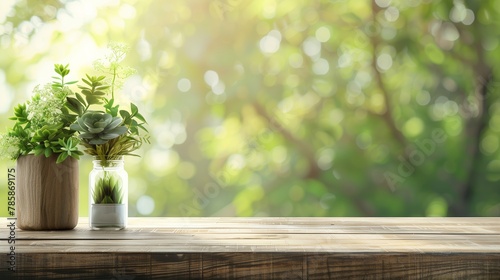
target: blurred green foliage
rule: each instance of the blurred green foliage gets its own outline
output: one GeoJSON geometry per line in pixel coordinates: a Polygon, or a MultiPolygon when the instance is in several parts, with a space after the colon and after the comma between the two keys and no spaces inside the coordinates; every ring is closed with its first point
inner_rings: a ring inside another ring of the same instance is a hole
{"type": "MultiPolygon", "coordinates": [[[[13,3],[0,26],[0,97],[0,127],[8,126],[14,104],[24,101],[36,82],[47,79],[53,63],[70,63],[74,79],[90,65],[97,51],[113,41],[125,42],[133,48],[127,63],[139,72],[124,85],[123,99],[131,100],[139,106],[148,120],[153,143],[139,151],[141,158],[127,158],[126,166],[130,179],[130,216],[500,216],[500,107],[498,82],[500,59],[500,7],[496,0],[470,1],[391,0],[355,1],[258,0],[164,1],[157,0],[85,1],[48,1],[20,0],[13,3]]],[[[89,158],[80,161],[81,183],[80,216],[87,216],[87,177],[92,165],[89,158]]],[[[0,201],[6,201],[7,168],[15,163],[0,163],[0,201]]],[[[7,215],[5,207],[1,207],[0,215],[7,215]]]]}

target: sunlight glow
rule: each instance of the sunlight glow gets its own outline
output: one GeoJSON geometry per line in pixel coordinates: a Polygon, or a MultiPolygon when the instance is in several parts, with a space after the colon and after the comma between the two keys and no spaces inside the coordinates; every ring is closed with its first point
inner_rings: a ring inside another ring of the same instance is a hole
{"type": "Polygon", "coordinates": [[[188,92],[191,88],[191,82],[190,80],[186,78],[183,78],[179,80],[177,84],[177,88],[182,92],[188,92]]]}
{"type": "Polygon", "coordinates": [[[137,211],[142,215],[149,215],[154,211],[155,207],[155,203],[154,199],[147,195],[143,195],[138,199],[136,203],[137,211]]]}
{"type": "Polygon", "coordinates": [[[279,49],[280,47],[281,37],[282,39],[281,33],[277,30],[271,30],[268,34],[261,39],[259,45],[262,52],[268,54],[276,53],[279,49]]]}

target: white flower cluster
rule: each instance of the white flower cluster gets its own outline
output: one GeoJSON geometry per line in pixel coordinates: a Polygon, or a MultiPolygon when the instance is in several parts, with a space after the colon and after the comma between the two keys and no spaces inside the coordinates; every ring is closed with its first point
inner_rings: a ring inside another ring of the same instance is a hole
{"type": "Polygon", "coordinates": [[[20,145],[20,141],[17,137],[5,135],[0,134],[0,155],[2,158],[9,159],[13,159],[17,158],[20,152],[19,145],[20,145]]]}
{"type": "Polygon", "coordinates": [[[54,90],[50,84],[44,84],[46,85],[35,87],[34,94],[35,94],[31,100],[27,102],[27,106],[28,120],[30,120],[32,130],[37,130],[45,125],[56,125],[61,123],[62,117],[62,109],[65,103],[65,93],[60,90],[54,90]]]}
{"type": "MultiPolygon", "coordinates": [[[[133,68],[121,65],[120,63],[124,60],[129,49],[126,44],[118,43],[112,43],[108,45],[107,53],[103,56],[105,57],[94,62],[93,66],[96,70],[100,72],[105,73],[112,75],[116,75],[115,79],[112,77],[108,77],[104,80],[109,84],[112,84],[115,89],[119,89],[122,88],[125,79],[130,76],[136,73],[136,72],[133,68]]],[[[111,91],[114,89],[110,89],[111,91]]]]}

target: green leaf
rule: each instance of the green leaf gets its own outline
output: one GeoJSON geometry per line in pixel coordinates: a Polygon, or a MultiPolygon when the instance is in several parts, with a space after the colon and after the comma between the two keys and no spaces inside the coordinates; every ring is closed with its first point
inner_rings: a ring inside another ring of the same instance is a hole
{"type": "Polygon", "coordinates": [[[91,95],[87,95],[86,98],[87,104],[91,105],[95,104],[99,104],[100,102],[99,103],[99,98],[96,97],[91,95]]]}
{"type": "Polygon", "coordinates": [[[146,132],[148,132],[148,131],[144,126],[143,124],[140,124],[137,126],[146,132]]]}
{"type": "Polygon", "coordinates": [[[139,113],[138,112],[135,116],[136,118],[145,123],[147,123],[144,117],[139,113]]]}
{"type": "Polygon", "coordinates": [[[60,163],[64,161],[68,156],[68,153],[64,152],[62,153],[60,153],[57,159],[56,163],[60,163]]]}
{"type": "Polygon", "coordinates": [[[121,116],[124,120],[125,121],[126,119],[130,119],[130,113],[128,111],[124,110],[120,110],[119,112],[121,116]]]}
{"type": "Polygon", "coordinates": [[[35,156],[38,156],[44,153],[45,149],[40,146],[37,146],[33,151],[35,156]]]}
{"type": "Polygon", "coordinates": [[[83,114],[84,108],[84,106],[75,98],[71,97],[67,97],[67,107],[72,111],[78,114],[79,115],[83,114]]]}
{"type": "Polygon", "coordinates": [[[83,92],[81,93],[87,96],[91,95],[92,94],[91,90],[84,88],[83,87],[81,92],[83,92]]]}
{"type": "Polygon", "coordinates": [[[52,149],[48,148],[46,148],[44,152],[45,157],[47,157],[47,158],[51,156],[52,154],[52,149]]]}
{"type": "Polygon", "coordinates": [[[106,103],[104,107],[110,109],[112,108],[114,101],[114,99],[107,100],[106,98],[106,103]]]}
{"type": "Polygon", "coordinates": [[[94,90],[93,95],[102,96],[106,95],[106,93],[101,91],[95,91],[94,90]]]}
{"type": "Polygon", "coordinates": [[[108,196],[106,196],[102,201],[101,203],[104,204],[112,204],[115,202],[108,196]]]}
{"type": "Polygon", "coordinates": [[[105,90],[111,87],[108,85],[98,85],[100,86],[96,86],[95,89],[98,90],[105,90]]]}
{"type": "MultiPolygon", "coordinates": [[[[86,84],[92,87],[92,83],[88,80],[84,78],[82,78],[82,81],[86,84]]],[[[89,78],[88,74],[87,77],[88,78],[89,78]]]]}
{"type": "Polygon", "coordinates": [[[75,95],[78,100],[79,101],[81,102],[79,103],[85,104],[85,100],[84,99],[79,93],[75,93],[75,95]]]}
{"type": "Polygon", "coordinates": [[[105,79],[107,77],[105,76],[100,76],[95,79],[97,81],[101,81],[105,79]]]}
{"type": "Polygon", "coordinates": [[[135,116],[138,112],[138,108],[135,104],[131,103],[130,102],[131,112],[132,116],[135,116]]]}

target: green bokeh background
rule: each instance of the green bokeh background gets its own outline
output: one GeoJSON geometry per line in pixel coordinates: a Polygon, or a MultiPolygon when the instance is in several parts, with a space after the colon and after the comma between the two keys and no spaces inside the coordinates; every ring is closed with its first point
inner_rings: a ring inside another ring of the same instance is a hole
{"type": "MultiPolygon", "coordinates": [[[[0,3],[0,130],[10,126],[13,106],[28,99],[35,85],[49,82],[53,63],[71,64],[71,79],[80,79],[109,42],[125,42],[132,48],[125,63],[138,71],[127,80],[120,96],[121,102],[137,104],[149,122],[152,143],[138,151],[142,158],[127,157],[125,166],[129,174],[129,216],[500,216],[500,104],[499,100],[500,30],[500,6],[496,0],[468,1],[392,0],[320,1],[298,0],[222,0],[200,1],[121,0],[105,1],[10,0],[0,3]]],[[[87,216],[87,181],[92,164],[89,156],[80,160],[80,216],[87,216]]],[[[15,166],[15,162],[1,162],[0,167],[0,206],[0,216],[7,216],[7,168],[15,166]]]]}

